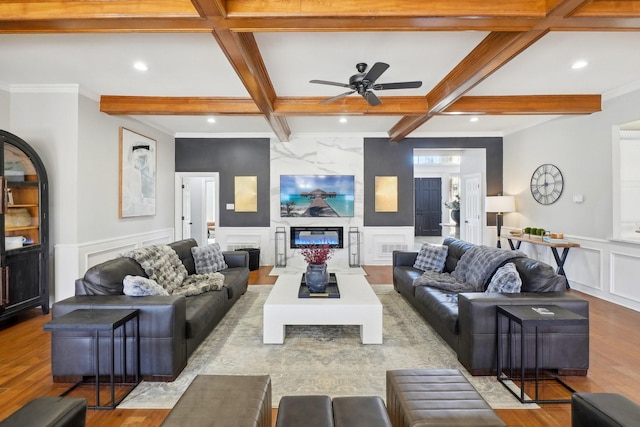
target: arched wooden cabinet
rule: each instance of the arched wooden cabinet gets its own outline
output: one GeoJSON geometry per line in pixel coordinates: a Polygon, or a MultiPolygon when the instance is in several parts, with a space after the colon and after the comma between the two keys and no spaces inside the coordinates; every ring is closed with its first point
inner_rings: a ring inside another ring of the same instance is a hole
{"type": "Polygon", "coordinates": [[[45,315],[49,312],[48,256],[49,248],[48,205],[48,183],[45,168],[37,153],[23,140],[13,134],[0,130],[0,141],[3,145],[2,156],[2,199],[0,203],[0,229],[2,236],[0,240],[1,259],[0,322],[25,310],[40,306],[45,315]]]}

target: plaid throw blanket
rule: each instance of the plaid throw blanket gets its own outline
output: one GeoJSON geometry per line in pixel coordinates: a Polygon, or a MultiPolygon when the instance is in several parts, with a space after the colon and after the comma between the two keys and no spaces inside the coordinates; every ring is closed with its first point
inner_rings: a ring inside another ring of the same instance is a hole
{"type": "Polygon", "coordinates": [[[221,289],[224,281],[224,276],[219,273],[214,273],[189,276],[187,271],[177,254],[169,245],[157,244],[133,250],[122,255],[133,259],[139,263],[149,278],[155,281],[165,289],[171,295],[183,295],[187,296],[200,294],[208,291],[221,289]]]}
{"type": "Polygon", "coordinates": [[[510,259],[527,256],[522,251],[512,251],[484,246],[475,246],[463,254],[452,274],[429,271],[424,272],[420,277],[414,280],[413,286],[423,286],[425,285],[438,288],[452,292],[480,292],[484,290],[485,284],[500,265],[510,259]]]}

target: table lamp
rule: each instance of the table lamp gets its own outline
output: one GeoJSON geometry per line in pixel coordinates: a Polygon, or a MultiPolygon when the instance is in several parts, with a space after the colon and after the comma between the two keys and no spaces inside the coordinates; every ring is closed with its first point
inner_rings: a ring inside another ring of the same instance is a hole
{"type": "Polygon", "coordinates": [[[502,217],[503,213],[515,212],[515,200],[514,196],[487,196],[485,199],[485,204],[486,212],[496,212],[497,238],[497,247],[501,249],[501,235],[502,217]]]}

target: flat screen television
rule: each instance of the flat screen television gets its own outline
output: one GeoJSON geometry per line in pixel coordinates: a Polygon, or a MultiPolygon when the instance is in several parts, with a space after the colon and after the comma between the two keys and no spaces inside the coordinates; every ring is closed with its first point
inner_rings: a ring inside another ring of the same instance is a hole
{"type": "Polygon", "coordinates": [[[351,175],[280,175],[280,217],[354,217],[354,197],[355,177],[351,175]]]}

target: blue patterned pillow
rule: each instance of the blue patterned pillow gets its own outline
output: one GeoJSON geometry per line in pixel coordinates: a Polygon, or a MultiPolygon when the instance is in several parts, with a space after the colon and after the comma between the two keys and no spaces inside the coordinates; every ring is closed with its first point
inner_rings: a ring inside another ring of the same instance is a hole
{"type": "Polygon", "coordinates": [[[424,243],[419,252],[413,267],[426,271],[433,271],[442,272],[444,268],[449,246],[439,245],[435,245],[427,243],[424,243]]]}
{"type": "Polygon", "coordinates": [[[126,275],[123,280],[123,291],[126,296],[142,296],[159,295],[168,296],[169,294],[165,289],[154,280],[145,277],[139,276],[126,275]]]}
{"type": "Polygon", "coordinates": [[[228,268],[223,256],[222,252],[218,243],[214,243],[209,245],[201,247],[192,247],[191,250],[194,260],[197,275],[198,274],[202,274],[213,273],[228,268]]]}
{"type": "Polygon", "coordinates": [[[521,291],[522,281],[518,272],[514,264],[512,263],[508,263],[498,269],[491,279],[486,291],[488,293],[518,293],[521,291]]]}

